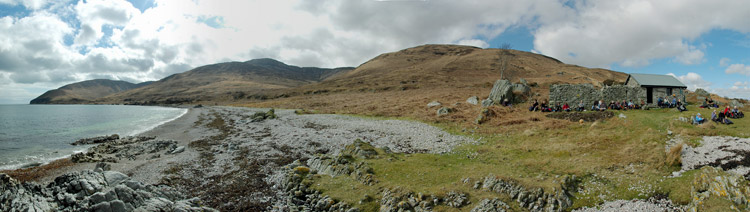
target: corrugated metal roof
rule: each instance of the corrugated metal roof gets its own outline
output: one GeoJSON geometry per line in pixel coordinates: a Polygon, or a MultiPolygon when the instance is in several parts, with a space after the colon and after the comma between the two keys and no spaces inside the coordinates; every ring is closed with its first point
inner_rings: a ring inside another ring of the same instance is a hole
{"type": "Polygon", "coordinates": [[[641,74],[633,73],[629,75],[628,80],[635,80],[642,86],[648,86],[671,87],[681,87],[686,88],[686,86],[676,78],[674,76],[668,75],[646,74],[641,74]]]}

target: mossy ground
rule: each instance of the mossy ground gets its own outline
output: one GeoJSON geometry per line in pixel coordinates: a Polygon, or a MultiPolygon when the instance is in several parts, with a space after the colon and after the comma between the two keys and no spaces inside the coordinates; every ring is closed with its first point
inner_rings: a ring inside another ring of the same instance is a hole
{"type": "MultiPolygon", "coordinates": [[[[564,175],[575,175],[579,177],[579,191],[574,193],[574,208],[597,205],[605,201],[619,199],[643,199],[655,196],[667,197],[678,204],[688,204],[690,200],[690,184],[694,178],[694,171],[685,172],[681,177],[667,177],[680,169],[679,164],[668,164],[665,148],[666,141],[678,135],[689,145],[697,145],[702,136],[712,136],[721,135],[743,137],[750,137],[750,131],[746,131],[750,118],[733,119],[735,125],[722,125],[714,124],[699,126],[680,121],[679,117],[689,118],[698,112],[709,118],[712,110],[688,107],[689,111],[681,113],[673,109],[615,111],[616,117],[607,120],[583,123],[564,121],[552,121],[536,113],[520,111],[509,113],[508,117],[494,117],[493,119],[513,120],[522,117],[532,117],[522,126],[503,126],[509,122],[493,122],[483,125],[471,125],[460,122],[442,121],[428,122],[453,134],[470,137],[478,140],[479,144],[468,144],[457,147],[451,154],[391,154],[365,160],[374,170],[379,182],[372,186],[365,186],[345,176],[316,178],[315,185],[327,195],[357,205],[366,194],[379,200],[381,189],[399,187],[410,191],[434,194],[444,194],[450,191],[460,191],[470,194],[472,205],[455,210],[468,211],[483,198],[500,197],[513,207],[518,205],[503,195],[472,189],[473,182],[489,175],[493,175],[520,183],[528,188],[544,188],[547,192],[559,187],[559,178],[564,175]],[[470,183],[465,184],[460,181],[465,178],[471,178],[470,183]],[[626,118],[618,117],[621,112],[626,118]]],[[[364,202],[360,207],[369,211],[376,209],[372,202],[364,202]]]]}

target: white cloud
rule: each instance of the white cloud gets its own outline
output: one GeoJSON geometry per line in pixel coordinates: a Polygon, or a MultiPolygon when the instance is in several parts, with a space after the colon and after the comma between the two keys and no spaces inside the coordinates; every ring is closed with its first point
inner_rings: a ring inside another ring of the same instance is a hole
{"type": "Polygon", "coordinates": [[[685,75],[678,76],[673,73],[671,73],[667,74],[675,77],[680,81],[687,86],[689,90],[694,90],[698,88],[701,88],[706,90],[710,90],[712,83],[708,81],[704,80],[702,76],[698,74],[693,72],[690,72],[685,75]]]}
{"type": "Polygon", "coordinates": [[[716,28],[721,28],[750,33],[750,26],[737,20],[750,19],[750,13],[742,12],[747,8],[745,0],[725,1],[719,3],[694,0],[686,1],[668,0],[664,1],[626,0],[614,0],[612,1],[576,1],[576,14],[555,24],[543,24],[535,32],[534,48],[541,53],[557,58],[565,62],[592,67],[607,67],[613,63],[633,67],[649,65],[653,59],[671,58],[683,64],[697,64],[704,61],[703,44],[690,44],[695,38],[716,28]]]}
{"type": "Polygon", "coordinates": [[[721,58],[719,62],[719,66],[721,67],[725,67],[729,66],[729,62],[731,62],[731,59],[727,58],[721,58]]]}
{"type": "Polygon", "coordinates": [[[37,10],[41,9],[49,3],[47,0],[0,0],[0,4],[3,4],[15,6],[20,4],[27,8],[31,10],[37,10]]]}
{"type": "Polygon", "coordinates": [[[132,17],[140,12],[130,3],[124,0],[89,0],[85,2],[79,1],[75,7],[75,11],[80,22],[81,27],[75,41],[76,45],[81,45],[86,46],[95,45],[102,38],[103,34],[102,27],[106,25],[115,26],[125,26],[132,17]]]}
{"type": "Polygon", "coordinates": [[[739,74],[746,75],[750,76],[750,66],[749,66],[742,64],[733,64],[728,67],[727,68],[725,71],[726,74],[739,74]]]}
{"type": "Polygon", "coordinates": [[[465,45],[478,47],[482,48],[486,48],[490,45],[486,42],[482,40],[474,39],[469,39],[467,40],[461,40],[456,43],[459,45],[465,45]]]}

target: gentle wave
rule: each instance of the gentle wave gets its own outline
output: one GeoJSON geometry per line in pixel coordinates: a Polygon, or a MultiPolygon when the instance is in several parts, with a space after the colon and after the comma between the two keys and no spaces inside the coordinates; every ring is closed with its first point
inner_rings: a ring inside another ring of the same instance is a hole
{"type": "Polygon", "coordinates": [[[183,111],[181,114],[171,119],[166,120],[161,122],[156,123],[156,124],[149,127],[146,127],[142,129],[135,130],[129,133],[128,133],[124,135],[131,136],[137,135],[149,131],[164,124],[168,123],[177,119],[185,115],[190,110],[188,109],[182,109],[183,111]]]}

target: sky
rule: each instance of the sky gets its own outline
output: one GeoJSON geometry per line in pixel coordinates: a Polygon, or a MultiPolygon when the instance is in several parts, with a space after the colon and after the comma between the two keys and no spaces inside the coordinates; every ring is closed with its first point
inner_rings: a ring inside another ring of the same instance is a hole
{"type": "Polygon", "coordinates": [[[245,61],[257,58],[273,58],[291,65],[323,67],[357,66],[380,54],[426,44],[459,44],[493,49],[508,43],[514,49],[548,55],[567,63],[593,68],[604,68],[627,73],[672,74],[693,90],[699,87],[726,97],[750,98],[750,1],[742,0],[707,1],[701,0],[567,0],[465,0],[342,0],[338,1],[282,0],[89,0],[0,0],[0,104],[24,104],[48,90],[79,81],[100,78],[129,81],[135,83],[159,79],[203,65],[231,61],[245,61]]]}

